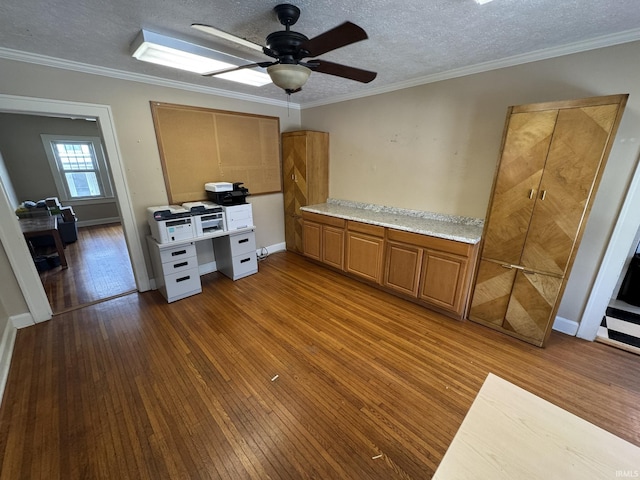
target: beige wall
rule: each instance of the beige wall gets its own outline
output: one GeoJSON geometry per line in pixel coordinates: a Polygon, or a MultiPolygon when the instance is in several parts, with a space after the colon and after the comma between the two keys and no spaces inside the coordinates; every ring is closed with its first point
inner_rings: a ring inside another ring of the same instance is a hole
{"type": "Polygon", "coordinates": [[[559,312],[560,317],[579,321],[638,154],[640,134],[640,42],[627,44],[468,76],[361,99],[302,110],[302,124],[304,128],[328,131],[331,135],[330,197],[481,218],[485,217],[508,106],[529,103],[623,93],[630,93],[628,105],[559,312]]]}
{"type": "MultiPolygon", "coordinates": [[[[640,43],[633,43],[440,82],[347,102],[297,111],[273,106],[8,61],[0,59],[0,82],[2,93],[110,105],[115,119],[116,131],[139,229],[143,237],[147,233],[145,210],[146,206],[164,204],[167,200],[149,107],[150,100],[279,116],[282,130],[293,130],[299,126],[331,132],[330,195],[337,198],[484,218],[492,181],[507,107],[511,105],[617,93],[631,93],[630,99],[610,161],[559,314],[571,320],[579,319],[638,153],[640,132],[640,65],[637,61],[640,43]]],[[[283,242],[282,195],[251,197],[257,226],[258,247],[283,242]]],[[[5,282],[6,274],[0,273],[0,281],[5,282]]]]}
{"type": "MultiPolygon", "coordinates": [[[[280,117],[281,130],[297,128],[300,116],[298,110],[217,96],[80,73],[6,60],[0,60],[0,78],[1,92],[5,94],[105,105],[111,106],[118,143],[139,231],[142,239],[149,233],[146,217],[147,206],[164,205],[168,203],[152,119],[149,101],[156,101],[252,113],[280,117]]],[[[282,194],[249,197],[255,209],[256,237],[259,248],[284,242],[284,228],[282,194]]],[[[142,249],[147,252],[146,242],[142,241],[142,249]]],[[[0,281],[4,281],[4,275],[0,272],[0,281]]],[[[150,272],[150,264],[147,257],[147,264],[150,272]]]]}

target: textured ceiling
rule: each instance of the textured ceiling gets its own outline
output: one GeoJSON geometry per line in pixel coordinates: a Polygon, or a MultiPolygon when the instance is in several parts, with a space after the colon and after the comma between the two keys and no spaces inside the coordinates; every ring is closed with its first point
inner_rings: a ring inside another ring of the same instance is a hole
{"type": "MultiPolygon", "coordinates": [[[[471,0],[406,0],[402,3],[383,0],[292,0],[302,11],[300,19],[293,29],[311,38],[349,19],[367,30],[370,39],[326,54],[323,59],[378,72],[378,77],[369,85],[314,72],[303,91],[292,95],[291,103],[317,104],[408,84],[453,70],[551,49],[573,44],[574,51],[596,45],[640,39],[640,0],[496,0],[482,6],[471,0]]],[[[0,57],[16,50],[80,63],[278,100],[286,100],[286,95],[275,86],[249,87],[221,79],[204,77],[137,61],[130,56],[129,46],[142,28],[171,35],[258,61],[269,60],[257,52],[207,35],[190,28],[191,23],[204,23],[261,44],[268,33],[282,29],[271,9],[280,1],[260,0],[5,0],[0,7],[0,57]]]]}

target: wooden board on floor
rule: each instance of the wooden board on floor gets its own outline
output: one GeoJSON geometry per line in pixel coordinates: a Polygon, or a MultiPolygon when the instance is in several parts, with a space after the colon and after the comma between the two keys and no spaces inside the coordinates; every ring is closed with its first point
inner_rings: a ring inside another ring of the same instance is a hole
{"type": "Polygon", "coordinates": [[[530,480],[546,480],[554,478],[569,480],[620,478],[624,476],[637,477],[640,470],[640,448],[494,375],[489,374],[437,470],[433,480],[466,480],[472,478],[499,480],[525,479],[530,480]]]}

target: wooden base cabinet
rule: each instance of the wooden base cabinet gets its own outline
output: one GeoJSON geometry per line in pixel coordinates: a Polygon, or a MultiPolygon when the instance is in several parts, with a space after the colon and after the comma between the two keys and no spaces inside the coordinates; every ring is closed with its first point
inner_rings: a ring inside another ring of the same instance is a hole
{"type": "Polygon", "coordinates": [[[477,253],[477,245],[469,244],[418,234],[388,229],[387,234],[386,259],[384,275],[384,286],[399,293],[416,298],[422,303],[461,319],[465,316],[472,271],[474,267],[477,253]]]}
{"type": "Polygon", "coordinates": [[[418,297],[422,257],[422,248],[416,246],[392,241],[388,241],[386,247],[386,260],[384,274],[384,286],[404,295],[407,295],[414,298],[418,297]]]}
{"type": "Polygon", "coordinates": [[[344,257],[345,229],[346,221],[338,218],[306,212],[302,212],[303,221],[303,254],[313,259],[331,266],[340,270],[344,270],[344,257]]]}
{"type": "Polygon", "coordinates": [[[584,229],[591,206],[627,100],[627,94],[588,99],[511,107],[508,113],[501,153],[483,235],[484,243],[476,279],[469,319],[485,324],[538,346],[543,346],[551,331],[555,317],[584,229]]]}
{"type": "Polygon", "coordinates": [[[383,269],[384,241],[385,230],[383,227],[352,221],[348,221],[346,235],[346,254],[345,271],[377,284],[381,284],[383,269]]]}

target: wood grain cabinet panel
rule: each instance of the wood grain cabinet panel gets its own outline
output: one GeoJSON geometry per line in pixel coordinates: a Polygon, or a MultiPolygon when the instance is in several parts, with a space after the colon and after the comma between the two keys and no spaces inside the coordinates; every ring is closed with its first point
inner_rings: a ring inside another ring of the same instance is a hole
{"type": "Polygon", "coordinates": [[[329,133],[304,130],[300,131],[286,132],[282,134],[282,155],[283,189],[285,221],[285,242],[287,250],[299,253],[304,252],[303,239],[303,231],[300,207],[313,204],[318,204],[326,202],[328,196],[329,154],[329,133]]]}
{"type": "Polygon", "coordinates": [[[336,268],[342,270],[344,269],[344,246],[345,230],[342,228],[324,225],[322,231],[322,260],[323,262],[336,268]]]}
{"type": "Polygon", "coordinates": [[[587,218],[627,100],[627,94],[562,102],[518,106],[509,108],[500,159],[495,179],[484,232],[484,243],[472,298],[469,319],[495,328],[538,346],[543,346],[551,331],[557,311],[586,223],[587,218]]]}
{"type": "Polygon", "coordinates": [[[306,212],[302,212],[303,226],[303,254],[308,257],[344,271],[344,257],[345,229],[346,221],[338,218],[306,212]]]}
{"type": "Polygon", "coordinates": [[[457,313],[461,313],[468,262],[465,257],[429,250],[425,250],[424,256],[419,298],[424,301],[457,313]]]}
{"type": "Polygon", "coordinates": [[[417,299],[420,279],[420,275],[423,249],[417,246],[394,242],[387,242],[386,249],[386,260],[384,274],[384,286],[398,292],[412,297],[417,299]]]}
{"type": "Polygon", "coordinates": [[[378,284],[382,282],[384,248],[384,227],[366,224],[360,222],[348,221],[347,226],[346,251],[346,260],[345,271],[378,284]]]}

